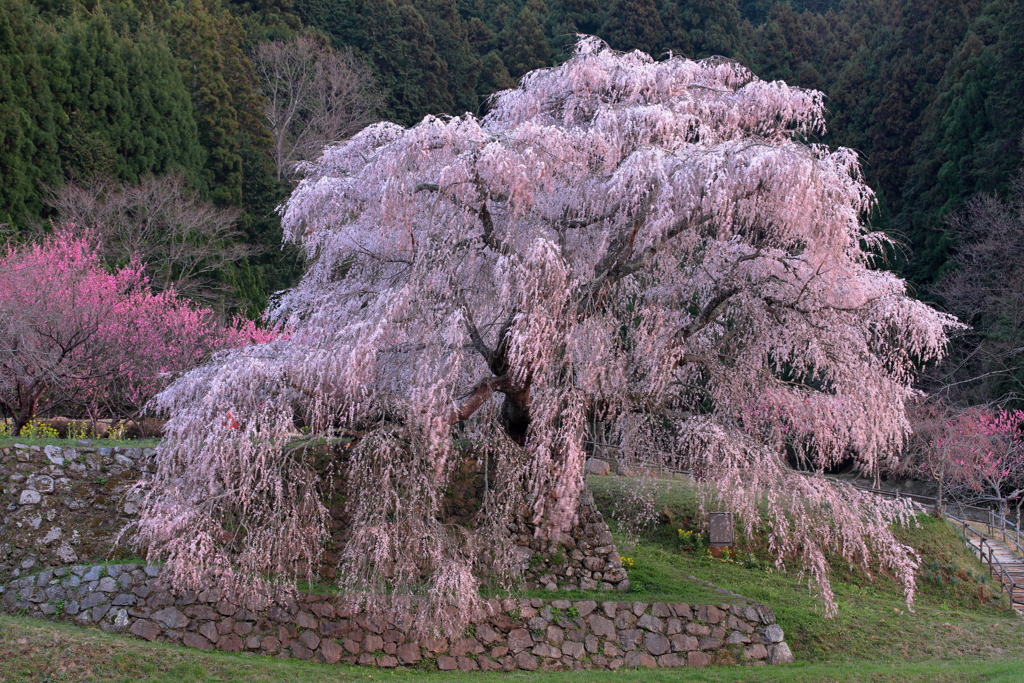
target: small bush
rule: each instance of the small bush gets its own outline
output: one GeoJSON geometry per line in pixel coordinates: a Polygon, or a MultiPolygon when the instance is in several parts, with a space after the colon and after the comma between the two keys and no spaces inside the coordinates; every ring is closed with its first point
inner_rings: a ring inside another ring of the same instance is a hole
{"type": "Polygon", "coordinates": [[[37,438],[59,438],[59,432],[52,427],[38,420],[33,420],[21,428],[20,436],[28,439],[37,438]]]}
{"type": "Polygon", "coordinates": [[[166,420],[155,418],[144,418],[137,421],[131,421],[127,426],[125,434],[125,438],[130,439],[143,439],[158,438],[162,436],[163,430],[166,420]]]}
{"type": "Polygon", "coordinates": [[[677,529],[678,539],[680,549],[701,553],[708,547],[708,541],[701,532],[691,530],[677,529]]]}

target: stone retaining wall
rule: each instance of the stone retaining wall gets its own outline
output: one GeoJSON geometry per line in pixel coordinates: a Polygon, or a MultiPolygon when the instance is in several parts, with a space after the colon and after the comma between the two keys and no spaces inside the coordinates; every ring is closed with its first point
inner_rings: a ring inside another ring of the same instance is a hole
{"type": "Polygon", "coordinates": [[[115,548],[114,540],[118,532],[137,512],[134,503],[126,497],[132,483],[153,471],[154,449],[126,448],[95,448],[90,445],[73,448],[19,445],[0,449],[0,583],[28,572],[86,562],[127,555],[128,548],[115,548]]]}
{"type": "MultiPolygon", "coordinates": [[[[17,445],[0,449],[0,503],[5,508],[0,523],[0,582],[19,577],[23,572],[67,566],[74,563],[101,560],[128,556],[129,548],[114,549],[114,540],[121,528],[136,516],[137,509],[128,496],[131,484],[153,472],[155,450],[125,447],[95,448],[88,444],[75,448],[17,445]]],[[[532,530],[523,525],[513,530],[520,549],[526,588],[629,591],[630,584],[608,529],[589,492],[584,492],[578,512],[580,523],[573,533],[555,542],[534,540],[532,530]]],[[[337,558],[332,545],[321,568],[322,578],[331,579],[335,574],[331,560],[337,558]]]]}
{"type": "MultiPolygon", "coordinates": [[[[216,589],[175,595],[162,587],[157,566],[87,564],[106,558],[126,557],[127,548],[114,546],[115,535],[138,512],[129,496],[131,483],[154,472],[154,449],[94,448],[86,441],[78,449],[19,445],[0,449],[3,515],[0,525],[0,585],[0,607],[5,612],[72,621],[151,640],[163,640],[193,647],[386,667],[417,666],[447,670],[507,670],[700,666],[735,663],[757,664],[793,661],[780,629],[768,607],[753,604],[708,606],[527,599],[492,600],[475,616],[465,638],[450,643],[442,639],[410,640],[408,625],[379,623],[364,615],[350,613],[328,597],[308,595],[290,604],[237,606],[222,600],[216,589]]],[[[534,540],[529,527],[514,528],[522,554],[526,588],[605,590],[611,594],[628,591],[631,586],[604,520],[588,491],[581,497],[578,528],[557,542],[534,540]]]]}
{"type": "Polygon", "coordinates": [[[701,667],[709,665],[787,663],[794,660],[770,609],[758,604],[711,605],[523,599],[488,600],[474,615],[464,637],[453,642],[440,638],[409,639],[407,624],[385,623],[364,615],[349,612],[328,596],[303,595],[299,600],[258,609],[258,605],[238,606],[223,600],[216,589],[174,596],[161,585],[159,567],[134,565],[90,566],[76,565],[17,579],[0,588],[0,603],[6,612],[73,621],[81,625],[96,625],[109,632],[125,632],[150,641],[162,640],[204,650],[219,650],[389,668],[408,666],[445,670],[566,670],[632,667],[701,667]]]}

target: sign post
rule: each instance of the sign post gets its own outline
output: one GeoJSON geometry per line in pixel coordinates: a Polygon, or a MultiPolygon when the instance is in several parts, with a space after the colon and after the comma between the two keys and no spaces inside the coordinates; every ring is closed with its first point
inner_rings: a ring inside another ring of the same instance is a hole
{"type": "Polygon", "coordinates": [[[713,512],[709,513],[710,521],[710,549],[712,556],[719,557],[731,547],[735,542],[735,534],[734,529],[733,516],[731,512],[713,512]]]}

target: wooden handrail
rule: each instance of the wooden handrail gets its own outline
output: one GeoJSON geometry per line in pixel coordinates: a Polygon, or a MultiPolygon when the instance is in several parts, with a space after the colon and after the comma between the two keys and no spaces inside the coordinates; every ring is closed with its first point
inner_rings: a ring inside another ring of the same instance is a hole
{"type": "Polygon", "coordinates": [[[1008,536],[1006,533],[1008,529],[1013,531],[1015,537],[1014,544],[1024,553],[1024,549],[1020,544],[1024,539],[1019,528],[1018,524],[1011,522],[1003,517],[992,512],[991,515],[993,519],[998,520],[1002,522],[1001,530],[1008,536]]]}
{"type": "Polygon", "coordinates": [[[985,551],[987,546],[988,554],[987,563],[990,574],[999,579],[1001,589],[1005,590],[1010,598],[1012,604],[1014,604],[1014,593],[1018,587],[1024,587],[1016,583],[1014,578],[1003,565],[999,558],[995,556],[993,547],[985,535],[963,520],[951,515],[946,515],[948,519],[955,521],[963,526],[965,541],[972,550],[976,550],[981,561],[986,564],[985,551]],[[967,534],[968,529],[978,537],[977,546],[967,534]],[[993,566],[993,562],[998,568],[998,574],[993,566]]]}

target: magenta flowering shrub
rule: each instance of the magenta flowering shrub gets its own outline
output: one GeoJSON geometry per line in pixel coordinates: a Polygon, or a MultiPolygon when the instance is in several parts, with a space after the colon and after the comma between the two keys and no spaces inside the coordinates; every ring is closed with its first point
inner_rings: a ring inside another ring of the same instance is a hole
{"type": "Polygon", "coordinates": [[[347,470],[350,535],[340,554],[339,584],[347,595],[376,609],[408,609],[452,633],[461,632],[485,575],[513,581],[520,570],[509,528],[527,522],[540,540],[559,543],[576,521],[589,425],[602,421],[627,456],[669,448],[692,469],[718,503],[737,512],[748,533],[767,533],[778,564],[793,563],[815,579],[829,613],[836,611],[828,580],[829,559],[891,571],[913,595],[916,555],[889,532],[891,522],[909,519],[910,509],[787,467],[788,448],[818,471],[855,453],[867,469],[902,446],[909,429],[905,409],[918,363],[941,356],[952,319],[907,296],[903,280],[872,265],[886,238],[861,224],[874,198],[860,176],[856,153],[804,142],[824,129],[822,94],[761,80],[734,62],[614,53],[596,38],[583,37],[567,63],[527,74],[516,89],[497,94],[487,117],[428,118],[408,129],[382,122],[323,152],[283,207],[286,236],[304,247],[311,267],[269,314],[292,330],[289,338],[229,352],[183,377],[155,399],[170,415],[159,471],[142,513],[139,537],[180,587],[196,587],[212,571],[228,586],[252,595],[315,573],[326,532],[321,482],[289,445],[297,437],[297,417],[316,437],[356,437],[337,464],[347,470]],[[480,515],[471,525],[447,525],[438,515],[444,491],[463,454],[456,442],[473,442],[488,478],[480,515]]]}
{"type": "Polygon", "coordinates": [[[217,350],[265,341],[274,335],[245,320],[221,325],[212,310],[197,308],[171,291],[151,294],[139,262],[133,262],[109,274],[101,265],[96,245],[89,235],[76,236],[67,228],[36,244],[7,248],[0,258],[0,407],[13,421],[13,434],[30,421],[40,407],[99,417],[121,418],[138,413],[154,395],[182,373],[200,364],[217,350]]]}

